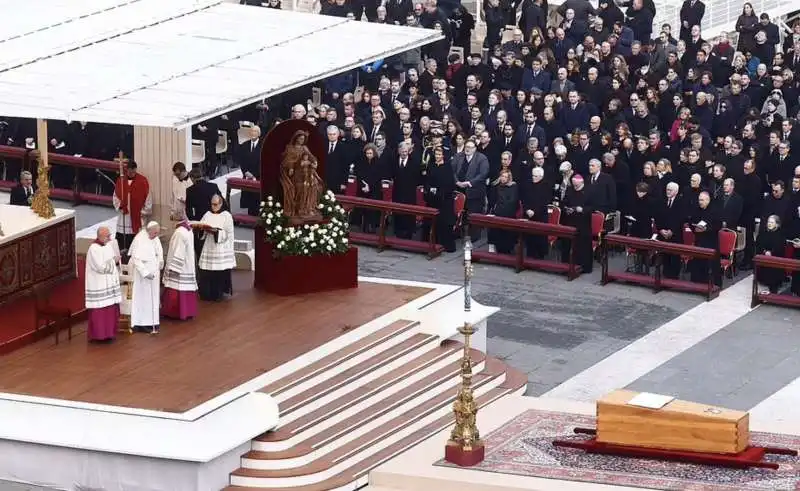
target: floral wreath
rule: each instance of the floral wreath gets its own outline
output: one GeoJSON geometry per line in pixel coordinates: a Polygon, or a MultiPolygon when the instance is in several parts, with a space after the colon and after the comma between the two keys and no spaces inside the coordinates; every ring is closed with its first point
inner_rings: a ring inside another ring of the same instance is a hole
{"type": "Polygon", "coordinates": [[[294,226],[290,225],[289,218],[284,213],[281,203],[270,196],[260,204],[259,222],[265,231],[265,240],[273,245],[273,252],[275,256],[294,256],[333,255],[347,253],[349,246],[349,217],[347,212],[336,200],[334,193],[329,190],[321,198],[318,205],[318,209],[323,218],[322,223],[308,224],[294,226]]]}

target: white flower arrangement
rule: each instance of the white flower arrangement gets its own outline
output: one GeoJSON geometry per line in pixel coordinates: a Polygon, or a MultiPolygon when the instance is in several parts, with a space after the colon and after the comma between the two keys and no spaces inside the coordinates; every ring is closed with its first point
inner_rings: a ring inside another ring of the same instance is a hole
{"type": "Polygon", "coordinates": [[[349,220],[348,213],[338,203],[333,192],[328,191],[321,198],[318,207],[323,218],[323,223],[298,226],[290,225],[289,218],[284,215],[281,204],[271,196],[262,201],[259,220],[265,231],[265,240],[273,244],[275,256],[288,256],[292,255],[309,256],[321,254],[329,255],[342,254],[348,251],[349,220]]]}

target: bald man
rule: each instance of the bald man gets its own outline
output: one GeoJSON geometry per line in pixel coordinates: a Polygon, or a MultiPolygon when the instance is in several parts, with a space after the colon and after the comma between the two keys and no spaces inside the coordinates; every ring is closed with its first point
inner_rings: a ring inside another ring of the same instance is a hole
{"type": "Polygon", "coordinates": [[[120,304],[122,300],[119,270],[120,257],[118,248],[114,245],[109,228],[105,227],[99,227],[96,239],[89,247],[86,258],[85,273],[85,305],[88,315],[88,324],[87,337],[90,342],[110,342],[114,340],[118,328],[120,312],[120,304]]]}

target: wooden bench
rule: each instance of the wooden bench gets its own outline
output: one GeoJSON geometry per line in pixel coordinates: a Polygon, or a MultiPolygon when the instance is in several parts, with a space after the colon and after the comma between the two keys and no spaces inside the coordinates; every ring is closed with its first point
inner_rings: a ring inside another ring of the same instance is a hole
{"type": "Polygon", "coordinates": [[[757,282],[758,271],[762,268],[772,268],[785,270],[788,274],[800,270],[800,260],[791,258],[762,255],[756,255],[753,260],[754,266],[751,306],[754,307],[762,303],[786,306],[791,307],[800,308],[800,297],[790,294],[784,294],[762,293],[758,291],[758,280],[757,282]]]}

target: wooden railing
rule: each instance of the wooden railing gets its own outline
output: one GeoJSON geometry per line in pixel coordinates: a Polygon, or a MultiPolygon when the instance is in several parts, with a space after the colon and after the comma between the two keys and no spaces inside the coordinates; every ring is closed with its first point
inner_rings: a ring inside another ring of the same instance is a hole
{"type": "MultiPolygon", "coordinates": [[[[50,194],[52,198],[71,201],[76,205],[84,203],[112,206],[112,196],[97,193],[84,191],[79,169],[90,169],[96,171],[107,172],[113,174],[108,178],[115,179],[119,169],[119,164],[115,162],[97,159],[60,154],[50,152],[47,157],[50,165],[72,167],[75,171],[71,189],[59,188],[51,186],[50,194]]],[[[31,150],[15,147],[0,145],[0,158],[21,160],[21,168],[36,173],[31,156],[31,150]]],[[[19,176],[7,176],[7,181],[0,181],[0,189],[9,190],[18,184],[15,180],[19,176]]],[[[103,176],[97,179],[104,180],[103,176]]]]}
{"type": "Polygon", "coordinates": [[[756,255],[753,260],[754,266],[751,306],[754,307],[762,303],[772,304],[793,307],[800,307],[800,297],[790,294],[766,293],[762,293],[758,291],[758,283],[757,278],[760,269],[769,268],[783,270],[790,274],[794,272],[800,271],[800,260],[791,258],[762,255],[756,255]]]}
{"type": "Polygon", "coordinates": [[[508,254],[492,252],[485,250],[473,250],[472,255],[473,260],[480,262],[484,261],[489,263],[505,265],[514,267],[517,272],[527,269],[566,274],[569,280],[576,278],[581,268],[575,265],[574,250],[574,242],[577,236],[577,230],[573,227],[532,221],[524,219],[507,218],[481,214],[469,214],[469,223],[474,226],[497,229],[517,233],[517,240],[515,254],[508,254]],[[525,257],[525,236],[534,235],[562,238],[570,240],[569,263],[563,263],[557,260],[539,259],[525,257]]]}
{"type": "Polygon", "coordinates": [[[712,261],[719,261],[719,253],[714,249],[682,244],[639,238],[616,234],[607,234],[603,240],[601,253],[602,277],[601,281],[603,285],[612,281],[616,281],[637,284],[651,287],[657,292],[665,289],[704,294],[709,301],[719,295],[719,288],[713,283],[712,261]],[[611,272],[608,265],[609,249],[614,246],[621,246],[643,252],[654,254],[656,261],[654,275],[639,274],[627,272],[611,272]],[[662,274],[663,258],[665,254],[688,257],[692,259],[704,259],[709,260],[708,273],[708,281],[704,283],[699,283],[678,279],[664,278],[662,274]]]}
{"type": "Polygon", "coordinates": [[[436,257],[445,249],[436,242],[436,218],[439,214],[439,210],[435,208],[381,200],[341,195],[337,195],[336,199],[343,207],[349,211],[355,208],[378,211],[380,215],[379,225],[376,234],[350,231],[350,242],[357,244],[376,246],[379,251],[389,248],[414,252],[427,253],[429,259],[436,257]],[[400,214],[420,217],[425,220],[430,220],[430,234],[424,241],[387,236],[387,219],[389,214],[396,215],[400,214]]]}

